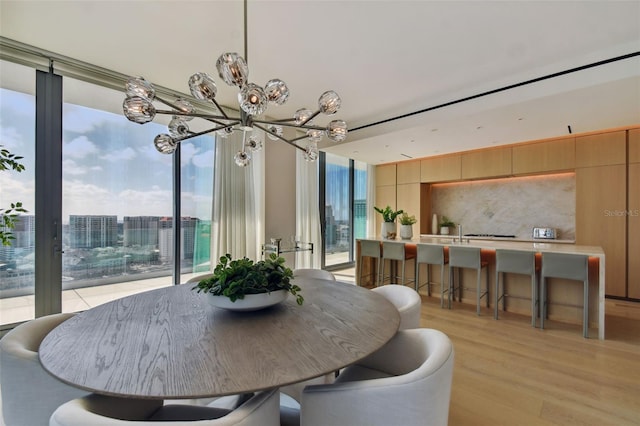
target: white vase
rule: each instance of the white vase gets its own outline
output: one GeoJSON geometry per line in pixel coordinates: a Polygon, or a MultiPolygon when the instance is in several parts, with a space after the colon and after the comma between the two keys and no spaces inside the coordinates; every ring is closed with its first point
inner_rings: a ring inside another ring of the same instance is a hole
{"type": "Polygon", "coordinates": [[[403,239],[410,239],[413,237],[412,226],[413,225],[405,225],[401,224],[400,227],[400,237],[403,239]]]}
{"type": "Polygon", "coordinates": [[[396,238],[397,234],[397,230],[396,223],[394,222],[382,222],[381,229],[381,237],[384,238],[388,239],[392,239],[396,238]]]}
{"type": "Polygon", "coordinates": [[[441,227],[440,229],[440,233],[443,235],[448,235],[449,233],[449,227],[441,227]]]}
{"type": "Polygon", "coordinates": [[[438,218],[436,213],[434,213],[432,217],[432,224],[431,231],[433,235],[437,235],[438,233],[438,218]]]}

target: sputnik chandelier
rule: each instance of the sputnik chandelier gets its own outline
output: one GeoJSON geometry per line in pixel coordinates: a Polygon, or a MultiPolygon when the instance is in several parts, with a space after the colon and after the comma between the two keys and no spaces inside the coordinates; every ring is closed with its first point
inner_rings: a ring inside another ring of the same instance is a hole
{"type": "MultiPolygon", "coordinates": [[[[292,118],[275,120],[257,118],[266,112],[268,102],[283,105],[289,97],[289,90],[285,82],[279,79],[269,80],[264,87],[248,82],[248,67],[244,58],[236,53],[224,53],[217,59],[216,66],[220,78],[229,85],[238,87],[239,116],[226,113],[216,100],[217,87],[214,81],[208,74],[200,72],[193,74],[188,81],[191,94],[194,98],[204,101],[211,101],[218,113],[199,112],[189,100],[180,97],[171,102],[157,96],[156,91],[152,84],[141,77],[131,77],[126,84],[126,98],[123,103],[124,114],[130,121],[142,124],[153,121],[157,114],[173,115],[168,127],[168,134],[161,134],[155,137],[154,144],[158,151],[165,154],[172,154],[180,142],[195,137],[214,132],[220,137],[225,138],[236,130],[243,131],[242,149],[234,155],[235,164],[245,167],[251,163],[251,153],[262,148],[262,141],[253,133],[254,127],[264,131],[270,139],[283,141],[303,151],[305,159],[312,162],[318,158],[318,143],[324,135],[335,143],[346,140],[347,130],[346,122],[342,120],[332,120],[325,127],[313,125],[313,119],[321,113],[328,115],[336,114],[341,105],[341,99],[335,91],[326,91],[318,98],[318,108],[315,112],[306,108],[298,109],[292,118]],[[188,123],[194,118],[203,119],[213,123],[213,127],[204,131],[194,132],[190,130],[188,123]],[[283,136],[283,126],[297,128],[305,133],[300,136],[289,139],[283,136]],[[172,108],[168,110],[155,109],[154,100],[172,108]],[[298,146],[297,141],[308,139],[306,147],[298,146]]],[[[245,20],[245,40],[246,38],[246,18],[245,20]]]]}

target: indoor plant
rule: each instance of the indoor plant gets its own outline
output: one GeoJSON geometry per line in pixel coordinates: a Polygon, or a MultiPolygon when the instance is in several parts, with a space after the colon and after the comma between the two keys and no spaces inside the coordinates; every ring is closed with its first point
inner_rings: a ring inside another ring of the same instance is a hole
{"type": "Polygon", "coordinates": [[[451,227],[455,226],[454,222],[447,218],[444,214],[441,218],[440,227],[440,233],[443,235],[448,235],[451,227]]]}
{"type": "Polygon", "coordinates": [[[397,232],[395,220],[397,216],[403,213],[403,210],[393,211],[389,205],[388,205],[383,209],[374,206],[375,210],[383,216],[383,222],[381,228],[381,234],[382,238],[396,238],[397,232]]]}
{"type": "Polygon", "coordinates": [[[409,216],[407,212],[403,212],[400,218],[400,237],[403,239],[410,239],[413,237],[412,226],[414,224],[418,221],[417,220],[414,215],[409,216]]]}
{"type": "Polygon", "coordinates": [[[243,299],[247,296],[276,292],[282,290],[295,296],[298,304],[302,305],[304,300],[300,293],[300,287],[289,282],[293,277],[293,271],[284,265],[285,259],[272,253],[267,259],[255,262],[245,257],[241,259],[232,260],[230,253],[221,257],[211,276],[200,281],[193,289],[199,292],[210,293],[214,296],[225,296],[232,302],[243,299]]]}
{"type": "MultiPolygon", "coordinates": [[[[25,213],[28,211],[22,207],[22,202],[14,202],[16,203],[11,203],[9,209],[0,208],[0,244],[6,246],[11,245],[11,241],[15,239],[12,232],[18,220],[18,213],[25,213]]],[[[13,170],[19,173],[25,170],[25,168],[23,164],[18,161],[24,157],[13,154],[7,149],[0,145],[0,170],[13,170]]]]}

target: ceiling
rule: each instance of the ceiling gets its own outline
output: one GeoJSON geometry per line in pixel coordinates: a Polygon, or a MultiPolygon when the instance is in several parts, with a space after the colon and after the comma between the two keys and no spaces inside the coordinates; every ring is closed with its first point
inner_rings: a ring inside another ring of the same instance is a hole
{"type": "MultiPolygon", "coordinates": [[[[249,80],[262,85],[271,78],[283,78],[292,93],[286,105],[269,107],[268,114],[275,118],[289,117],[300,107],[315,108],[319,94],[331,88],[340,94],[343,106],[334,118],[347,120],[350,131],[346,142],[321,144],[326,151],[375,164],[550,137],[583,132],[640,123],[640,1],[413,1],[247,0],[249,80]],[[462,99],[628,54],[632,57],[467,100],[462,99]]],[[[243,1],[1,1],[0,6],[0,34],[5,37],[128,75],[141,75],[156,84],[188,93],[187,80],[196,71],[206,71],[218,81],[218,102],[237,107],[237,90],[222,83],[215,72],[215,60],[223,52],[244,50],[243,1]]],[[[331,119],[319,116],[315,123],[324,125],[331,119]]]]}

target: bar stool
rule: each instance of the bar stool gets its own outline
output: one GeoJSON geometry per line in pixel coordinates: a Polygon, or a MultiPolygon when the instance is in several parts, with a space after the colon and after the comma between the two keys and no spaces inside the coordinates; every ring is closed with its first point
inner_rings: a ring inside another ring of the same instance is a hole
{"type": "Polygon", "coordinates": [[[544,323],[547,313],[547,289],[546,278],[553,277],[579,281],[583,281],[583,337],[588,338],[588,332],[589,290],[588,256],[562,253],[550,253],[542,252],[542,259],[541,286],[541,329],[544,329],[544,323]]]}
{"type": "Polygon", "coordinates": [[[415,285],[415,290],[417,291],[426,284],[428,296],[431,296],[431,274],[430,265],[439,265],[441,270],[440,279],[441,289],[440,294],[441,308],[444,308],[444,294],[449,292],[449,288],[445,289],[444,278],[444,265],[449,263],[448,262],[444,255],[444,246],[427,244],[417,244],[416,258],[415,285]],[[420,285],[419,274],[420,264],[427,264],[427,280],[425,284],[420,285]]]}
{"type": "Polygon", "coordinates": [[[538,296],[537,272],[535,264],[535,253],[523,251],[502,249],[496,249],[496,265],[494,318],[498,320],[498,303],[502,299],[502,310],[506,310],[505,303],[506,297],[510,296],[506,293],[506,283],[503,277],[502,292],[500,292],[500,279],[501,273],[513,273],[526,275],[530,275],[531,279],[531,316],[532,326],[535,327],[536,323],[538,296]]]}
{"type": "MultiPolygon", "coordinates": [[[[415,259],[415,256],[407,255],[404,242],[383,241],[382,246],[381,273],[381,278],[380,283],[384,284],[386,278],[389,278],[393,282],[397,282],[397,278],[401,278],[400,283],[401,285],[405,285],[405,261],[411,259],[415,259]],[[390,267],[391,270],[389,275],[385,275],[385,260],[397,261],[401,262],[401,275],[399,277],[393,273],[393,268],[390,267]]],[[[411,282],[415,280],[410,280],[407,282],[411,282]]]]}
{"type": "Polygon", "coordinates": [[[488,262],[481,260],[481,248],[467,247],[449,246],[449,280],[450,284],[449,297],[449,308],[451,308],[451,298],[455,298],[455,289],[459,288],[459,300],[461,300],[461,295],[463,287],[460,282],[456,288],[454,278],[454,268],[462,268],[475,269],[477,272],[477,283],[476,287],[477,299],[477,315],[480,315],[480,302],[481,298],[486,296],[486,303],[489,308],[489,277],[488,262]],[[483,292],[481,288],[481,272],[484,267],[486,271],[486,286],[483,292]]]}
{"type": "MultiPolygon", "coordinates": [[[[359,263],[360,267],[359,274],[359,285],[362,285],[363,269],[363,258],[367,257],[375,259],[375,275],[374,286],[379,286],[380,273],[381,245],[379,241],[373,240],[360,240],[360,252],[359,263]]],[[[372,274],[367,274],[368,277],[372,274]]]]}

